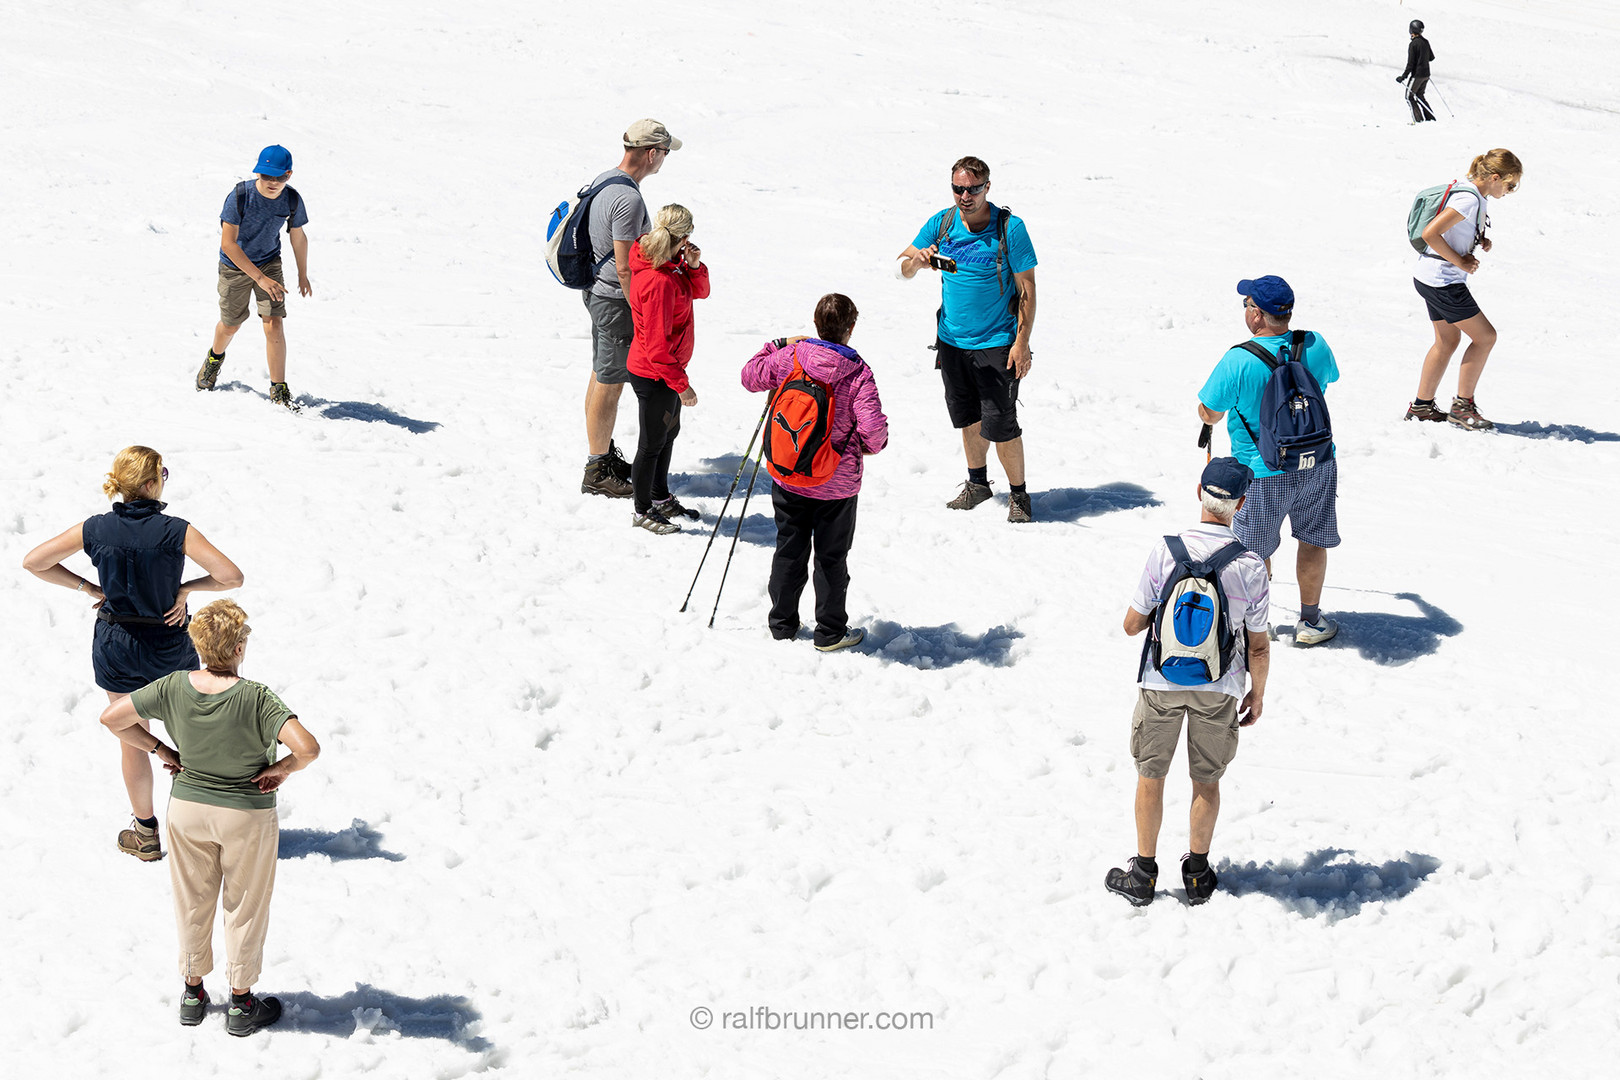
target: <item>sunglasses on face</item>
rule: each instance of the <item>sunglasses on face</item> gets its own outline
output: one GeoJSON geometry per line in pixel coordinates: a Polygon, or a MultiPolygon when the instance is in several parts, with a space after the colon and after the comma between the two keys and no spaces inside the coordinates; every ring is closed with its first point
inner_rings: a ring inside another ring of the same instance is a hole
{"type": "Polygon", "coordinates": [[[169,478],[170,473],[167,467],[161,467],[161,478],[163,482],[166,482],[169,478]]]}
{"type": "Polygon", "coordinates": [[[968,186],[964,186],[953,184],[950,185],[954,194],[959,196],[964,194],[976,196],[982,193],[987,186],[988,180],[974,185],[968,186]]]}

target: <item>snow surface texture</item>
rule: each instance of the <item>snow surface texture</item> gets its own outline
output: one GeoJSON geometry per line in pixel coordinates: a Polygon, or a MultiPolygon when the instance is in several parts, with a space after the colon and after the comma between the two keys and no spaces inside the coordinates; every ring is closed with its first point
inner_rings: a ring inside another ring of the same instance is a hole
{"type": "Polygon", "coordinates": [[[7,846],[0,896],[5,1075],[127,1076],[1074,1077],[1121,1069],[1157,1077],[1597,1075],[1617,1051],[1617,729],[1598,687],[1609,649],[1597,593],[1615,564],[1620,382],[1609,324],[1620,229],[1608,176],[1620,150],[1620,13],[1594,0],[1080,3],[562,4],[41,4],[3,3],[0,414],[7,697],[0,749],[7,846]],[[735,373],[765,337],[803,332],[820,293],[850,293],[893,426],[892,448],[869,462],[849,600],[869,644],[832,657],[766,635],[769,500],[756,490],[712,631],[721,542],[685,615],[677,612],[705,540],[631,530],[628,504],[578,495],[588,323],[537,258],[548,210],[617,158],[617,134],[652,115],[686,141],[645,192],[692,207],[715,288],[702,304],[676,491],[713,521],[761,407],[735,373]],[[26,549],[105,506],[98,484],[116,449],[155,445],[171,467],[170,503],[241,565],[256,633],[246,674],[276,686],[325,746],[322,760],[282,789],[283,853],[262,990],[287,1002],[285,1022],[250,1041],[179,1025],[168,873],[112,850],[128,809],[89,667],[87,606],[17,569],[26,549]],[[1275,651],[1268,707],[1228,774],[1214,852],[1224,891],[1190,910],[1175,879],[1189,791],[1177,759],[1159,851],[1168,890],[1140,912],[1101,890],[1103,873],[1133,852],[1128,724],[1138,646],[1118,625],[1151,540],[1195,520],[1195,390],[1243,328],[1235,280],[1265,272],[1293,282],[1300,324],[1328,337],[1345,375],[1329,393],[1340,441],[1343,547],[1332,553],[1325,607],[1345,628],[1329,647],[1292,651],[1292,544],[1277,560],[1275,651]],[[1004,496],[968,515],[944,510],[964,471],[927,350],[938,286],[891,277],[892,257],[948,198],[946,167],[965,152],[993,163],[994,197],[1026,218],[1041,258],[1034,370],[1022,393],[1036,525],[1008,527],[1004,496]],[[1495,436],[1401,422],[1429,336],[1402,232],[1409,199],[1499,145],[1526,162],[1524,190],[1492,207],[1495,244],[1473,286],[1501,337],[1478,394],[1495,436]],[[214,395],[190,389],[213,322],[218,205],[269,142],[289,145],[310,212],[312,299],[289,300],[289,380],[303,413],[271,408],[257,323],[242,329],[214,395]],[[721,1015],[753,1009],[932,1013],[920,1031],[729,1030],[721,1015]],[[1440,123],[1409,128],[1395,76],[1412,16],[1430,23],[1440,123]]]}

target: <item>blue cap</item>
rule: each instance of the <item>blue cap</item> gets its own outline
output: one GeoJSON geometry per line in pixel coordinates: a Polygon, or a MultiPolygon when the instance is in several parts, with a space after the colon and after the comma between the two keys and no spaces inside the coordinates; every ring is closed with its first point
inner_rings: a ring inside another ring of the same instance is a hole
{"type": "Polygon", "coordinates": [[[1233,457],[1212,458],[1203,471],[1200,482],[1201,489],[1217,499],[1235,500],[1244,496],[1253,478],[1252,470],[1233,457]]]}
{"type": "Polygon", "coordinates": [[[1294,293],[1286,281],[1280,277],[1268,275],[1254,279],[1242,279],[1237,286],[1237,291],[1252,300],[1259,309],[1274,316],[1286,318],[1291,316],[1294,303],[1294,293]]]}
{"type": "Polygon", "coordinates": [[[273,145],[264,148],[259,155],[259,159],[252,171],[256,174],[273,177],[281,176],[292,170],[292,156],[287,149],[279,145],[273,145]]]}

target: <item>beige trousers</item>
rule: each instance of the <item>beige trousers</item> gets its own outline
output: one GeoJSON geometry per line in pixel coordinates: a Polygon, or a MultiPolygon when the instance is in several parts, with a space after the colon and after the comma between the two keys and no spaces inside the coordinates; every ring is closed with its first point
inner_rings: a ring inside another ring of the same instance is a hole
{"type": "Polygon", "coordinates": [[[279,828],[276,809],[236,809],[171,798],[167,808],[168,854],[178,931],[180,971],[187,978],[201,977],[213,971],[212,931],[222,887],[228,976],[232,988],[250,989],[260,977],[278,854],[279,828]]]}

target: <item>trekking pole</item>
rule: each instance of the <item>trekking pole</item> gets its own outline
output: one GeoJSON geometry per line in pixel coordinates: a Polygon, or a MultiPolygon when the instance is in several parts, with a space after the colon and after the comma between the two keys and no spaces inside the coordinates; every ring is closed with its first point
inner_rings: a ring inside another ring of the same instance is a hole
{"type": "Polygon", "coordinates": [[[712,629],[717,612],[720,599],[743,524],[746,517],[746,509],[756,482],[760,464],[763,456],[764,448],[762,443],[750,477],[750,483],[747,489],[723,572],[708,626],[712,629]]]}
{"type": "Polygon", "coordinates": [[[1448,114],[1453,118],[1455,118],[1455,114],[1450,108],[1449,104],[1439,90],[1437,85],[1431,80],[1430,85],[1434,87],[1436,93],[1439,97],[1443,105],[1447,108],[1448,114]]]}
{"type": "Polygon", "coordinates": [[[1206,450],[1206,465],[1212,460],[1212,436],[1213,426],[1209,424],[1202,424],[1201,431],[1198,439],[1197,446],[1206,450]]]}
{"type": "Polygon", "coordinates": [[[750,439],[720,513],[717,518],[704,552],[687,595],[680,608],[680,613],[685,611],[708,554],[716,537],[736,487],[752,453],[754,443],[763,425],[770,406],[769,398],[765,409],[750,439]]]}

